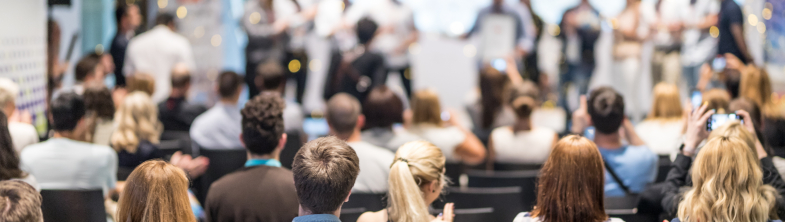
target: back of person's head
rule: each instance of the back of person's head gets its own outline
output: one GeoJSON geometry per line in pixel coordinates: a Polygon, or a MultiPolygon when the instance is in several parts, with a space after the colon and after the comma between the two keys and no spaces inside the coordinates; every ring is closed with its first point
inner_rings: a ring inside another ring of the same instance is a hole
{"type": "Polygon", "coordinates": [[[356,26],[356,31],[359,44],[360,44],[364,45],[369,43],[374,37],[378,28],[378,26],[375,22],[368,18],[364,18],[360,20],[359,20],[356,26]]]}
{"type": "Polygon", "coordinates": [[[327,101],[327,105],[325,115],[325,117],[331,129],[334,133],[342,135],[351,134],[357,126],[360,115],[362,115],[362,110],[359,101],[354,97],[346,93],[340,93],[335,95],[327,101]]]}
{"type": "Polygon", "coordinates": [[[70,92],[59,95],[55,100],[50,103],[50,110],[52,121],[52,128],[56,131],[69,131],[74,130],[79,123],[83,118],[85,116],[86,108],[83,98],[75,93],[70,92]]]}
{"type": "Polygon", "coordinates": [[[534,110],[539,104],[539,90],[536,84],[527,80],[519,84],[515,85],[510,88],[508,103],[515,113],[518,118],[522,119],[530,117],[534,110]]]}
{"type": "Polygon", "coordinates": [[[489,66],[487,66],[481,70],[479,80],[481,98],[480,101],[482,106],[481,115],[481,126],[484,128],[492,128],[497,115],[503,106],[504,94],[509,86],[510,82],[509,78],[494,68],[489,66]]]}
{"type": "Polygon", "coordinates": [[[221,73],[218,77],[218,92],[220,97],[224,99],[231,99],[240,94],[244,81],[242,77],[237,74],[236,72],[226,71],[221,73]]]}
{"type": "Polygon", "coordinates": [[[303,210],[310,214],[331,214],[340,209],[342,205],[349,195],[352,189],[359,172],[359,159],[353,149],[344,141],[331,136],[316,139],[307,143],[299,150],[295,156],[292,167],[292,171],[294,175],[294,181],[300,205],[303,210]]]}
{"type": "Polygon", "coordinates": [[[285,103],[278,93],[270,92],[264,92],[248,101],[245,106],[241,111],[242,119],[242,140],[247,150],[251,153],[261,155],[272,153],[276,148],[280,146],[282,136],[284,132],[283,111],[285,107],[285,103]]]}
{"type": "Polygon", "coordinates": [[[130,153],[135,153],[139,144],[143,140],[153,143],[158,143],[160,134],[162,128],[161,124],[158,120],[158,113],[156,105],[152,101],[149,95],[141,92],[133,92],[126,97],[115,116],[115,120],[116,128],[111,137],[111,144],[117,151],[124,150],[130,153]]]}
{"type": "Polygon", "coordinates": [[[760,69],[753,67],[746,68],[741,78],[741,83],[739,96],[747,98],[756,103],[764,116],[771,117],[783,118],[784,115],[776,106],[772,99],[772,88],[771,81],[767,72],[765,69],[760,69]]]}
{"type": "Polygon", "coordinates": [[[762,116],[761,110],[757,104],[751,100],[743,97],[740,97],[733,100],[729,103],[729,112],[735,112],[739,110],[743,110],[749,113],[751,119],[752,117],[753,124],[758,131],[761,128],[762,116]]]}
{"type": "Polygon", "coordinates": [[[655,85],[653,92],[654,98],[651,110],[648,117],[650,119],[674,119],[681,118],[683,114],[683,111],[680,99],[680,96],[678,88],[675,84],[662,82],[655,85]]]}
{"type": "Polygon", "coordinates": [[[18,180],[4,180],[0,182],[0,211],[0,221],[7,222],[43,222],[43,216],[41,208],[42,201],[42,197],[38,191],[30,185],[25,182],[18,180]]]}
{"type": "Polygon", "coordinates": [[[258,66],[256,70],[257,76],[255,81],[258,88],[263,91],[270,90],[276,90],[280,88],[285,84],[286,80],[286,74],[284,69],[277,60],[268,60],[258,66]]]}
{"type": "Polygon", "coordinates": [[[108,88],[101,86],[103,87],[87,87],[84,92],[84,100],[87,112],[92,114],[99,118],[108,119],[113,119],[115,114],[115,107],[113,99],[112,94],[108,88]]]}
{"type": "Polygon", "coordinates": [[[774,206],[777,194],[773,187],[763,184],[763,176],[757,156],[744,141],[738,138],[723,136],[719,136],[710,139],[698,153],[692,168],[692,174],[693,188],[684,194],[684,198],[678,208],[678,216],[681,221],[689,222],[704,221],[738,221],[742,222],[759,221],[767,221],[774,206]]]}
{"type": "Polygon", "coordinates": [[[2,112],[0,112],[0,181],[5,180],[17,178],[21,178],[27,175],[19,168],[20,162],[19,157],[14,147],[8,126],[8,119],[6,115],[2,112]]]}
{"type": "Polygon", "coordinates": [[[180,221],[195,222],[196,220],[191,209],[188,193],[189,182],[183,170],[171,164],[158,160],[150,160],[139,165],[129,176],[119,199],[117,213],[118,221],[137,222],[173,222],[180,221]]]}
{"type": "MultiPolygon", "coordinates": [[[[436,182],[435,186],[440,188],[446,185],[447,180],[444,174],[446,159],[441,150],[432,144],[424,141],[415,141],[404,144],[397,150],[395,158],[390,170],[389,179],[389,192],[388,199],[390,220],[398,222],[408,222],[429,221],[428,204],[425,199],[425,193],[421,187],[432,186],[431,183],[436,182]]],[[[434,189],[434,193],[438,189],[434,189]]]]}
{"type": "MultiPolygon", "coordinates": [[[[19,94],[19,88],[17,84],[11,80],[7,78],[0,78],[0,111],[13,111],[15,108],[15,103],[16,99],[19,94]]],[[[10,113],[6,113],[6,115],[13,115],[10,113]]]]}
{"type": "Polygon", "coordinates": [[[154,78],[150,75],[145,73],[138,73],[131,76],[127,77],[127,86],[126,88],[129,93],[139,91],[146,93],[149,95],[153,95],[155,91],[155,87],[156,83],[154,78]]]}
{"type": "Polygon", "coordinates": [[[411,108],[413,113],[412,120],[414,124],[419,124],[423,123],[434,124],[439,126],[442,124],[441,113],[440,101],[437,94],[434,90],[428,89],[424,89],[416,92],[413,96],[411,102],[411,108]]]}
{"type": "Polygon", "coordinates": [[[604,134],[611,134],[617,132],[625,117],[624,112],[625,106],[623,98],[617,91],[609,87],[602,87],[592,91],[587,102],[588,107],[587,108],[589,114],[592,122],[597,131],[604,134]]]}
{"type": "Polygon", "coordinates": [[[753,153],[757,156],[756,143],[757,142],[754,134],[750,132],[742,125],[740,121],[736,120],[732,120],[720,126],[712,131],[709,135],[708,139],[724,137],[736,138],[741,140],[751,149],[753,153]]]}
{"type": "Polygon", "coordinates": [[[708,110],[716,110],[716,113],[725,113],[728,111],[731,98],[727,91],[719,89],[710,89],[712,90],[705,91],[702,96],[703,102],[708,104],[708,110]]]}
{"type": "Polygon", "coordinates": [[[94,53],[92,53],[79,60],[75,67],[74,74],[76,81],[84,81],[87,77],[96,73],[97,68],[101,62],[101,56],[94,53]]]}
{"type": "Polygon", "coordinates": [[[602,156],[594,143],[586,138],[574,135],[570,135],[563,138],[557,142],[540,172],[537,199],[537,205],[532,212],[533,216],[540,217],[542,221],[567,222],[590,221],[598,222],[608,220],[604,208],[604,172],[602,156]]]}
{"type": "Polygon", "coordinates": [[[403,122],[403,118],[404,104],[400,97],[397,95],[385,85],[381,85],[372,89],[367,96],[362,106],[362,112],[366,120],[364,128],[366,129],[378,127],[390,127],[395,123],[399,123],[403,122]]]}
{"type": "Polygon", "coordinates": [[[170,25],[174,25],[175,18],[173,14],[169,12],[159,12],[158,16],[156,18],[156,25],[163,25],[167,26],[170,25]]]}
{"type": "Polygon", "coordinates": [[[186,65],[182,63],[177,63],[174,67],[171,72],[171,84],[172,88],[183,89],[189,86],[190,86],[191,80],[191,74],[187,66],[188,65],[186,65]]]}

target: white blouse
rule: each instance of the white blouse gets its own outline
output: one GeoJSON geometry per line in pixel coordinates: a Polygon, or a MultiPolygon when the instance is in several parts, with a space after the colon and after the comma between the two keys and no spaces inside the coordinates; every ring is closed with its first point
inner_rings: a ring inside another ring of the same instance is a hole
{"type": "Polygon", "coordinates": [[[501,163],[526,164],[541,164],[545,162],[550,154],[553,143],[556,136],[556,132],[550,129],[541,127],[535,127],[531,130],[525,131],[514,132],[511,126],[496,128],[491,134],[491,141],[496,155],[495,161],[501,163]]]}

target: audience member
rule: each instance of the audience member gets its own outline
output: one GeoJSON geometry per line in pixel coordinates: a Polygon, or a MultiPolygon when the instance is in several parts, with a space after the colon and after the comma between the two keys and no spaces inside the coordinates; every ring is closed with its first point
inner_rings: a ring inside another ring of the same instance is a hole
{"type": "Polygon", "coordinates": [[[193,141],[201,147],[207,149],[243,149],[242,143],[239,139],[242,132],[242,128],[241,123],[242,119],[241,112],[238,106],[238,101],[243,88],[243,78],[234,72],[222,72],[216,81],[217,89],[220,99],[212,108],[200,115],[194,120],[190,131],[190,135],[193,141]]]}
{"type": "Polygon", "coordinates": [[[162,124],[164,131],[181,131],[185,132],[189,131],[194,120],[200,115],[206,111],[206,107],[200,104],[189,103],[187,99],[191,85],[191,75],[186,65],[181,63],[176,65],[172,71],[171,82],[171,93],[165,101],[158,104],[158,117],[162,124]]]}
{"type": "MultiPolygon", "coordinates": [[[[286,73],[279,63],[273,60],[264,63],[259,66],[256,71],[257,72],[256,83],[258,89],[262,92],[278,92],[282,97],[285,93],[286,79],[286,73]]],[[[297,102],[284,99],[286,106],[283,112],[283,117],[285,128],[285,132],[289,132],[296,131],[304,134],[303,129],[303,115],[302,107],[297,102]]]]}
{"type": "Polygon", "coordinates": [[[366,118],[362,113],[361,107],[357,99],[350,95],[345,93],[339,93],[334,96],[327,102],[326,117],[330,130],[330,134],[340,139],[345,140],[350,147],[352,147],[360,160],[360,172],[353,187],[352,191],[362,193],[383,193],[388,191],[387,180],[393,160],[395,155],[387,149],[362,141],[360,130],[365,123],[366,118]]]}
{"type": "Polygon", "coordinates": [[[269,92],[264,92],[248,102],[242,110],[242,128],[241,141],[246,149],[248,157],[245,167],[223,177],[215,182],[210,186],[206,201],[207,221],[272,221],[289,222],[298,215],[297,195],[292,177],[292,172],[282,167],[279,158],[281,152],[287,140],[287,136],[284,132],[284,124],[282,116],[285,104],[282,98],[277,93],[269,92]]]}
{"type": "Polygon", "coordinates": [[[79,95],[83,95],[86,86],[103,86],[104,82],[105,74],[103,65],[101,61],[101,56],[92,52],[78,61],[74,70],[75,82],[73,86],[60,88],[53,93],[53,98],[57,98],[61,94],[68,92],[74,92],[79,95]]]}
{"type": "Polygon", "coordinates": [[[299,216],[294,218],[293,222],[340,222],[338,217],[341,212],[341,208],[344,202],[348,201],[352,188],[359,173],[359,159],[354,150],[345,142],[335,137],[323,137],[308,142],[299,150],[295,157],[292,170],[299,203],[299,216]]]}
{"type": "Polygon", "coordinates": [[[678,152],[678,146],[681,141],[685,125],[682,105],[678,88],[675,84],[661,82],[655,86],[653,92],[654,96],[651,110],[646,119],[634,127],[636,131],[645,144],[647,144],[650,150],[659,155],[670,155],[678,152]]]}
{"type": "Polygon", "coordinates": [[[533,126],[531,116],[534,111],[539,105],[539,95],[538,86],[534,83],[530,81],[526,81],[518,85],[512,87],[510,97],[507,102],[508,106],[511,107],[515,115],[515,122],[510,126],[504,126],[494,129],[490,136],[488,148],[490,157],[489,165],[495,162],[502,163],[542,165],[547,160],[553,146],[558,140],[558,134],[553,130],[546,128],[533,126]]]}
{"type": "Polygon", "coordinates": [[[9,222],[43,222],[43,216],[41,208],[42,198],[40,194],[31,186],[23,182],[10,180],[12,181],[0,181],[0,209],[5,209],[0,212],[0,221],[9,222]]]}
{"type": "Polygon", "coordinates": [[[121,221],[134,222],[177,221],[196,222],[190,203],[188,191],[189,182],[183,170],[163,161],[157,160],[152,160],[140,164],[130,175],[126,181],[125,185],[118,202],[117,218],[121,221]]]}
{"type": "Polygon", "coordinates": [[[719,29],[718,44],[718,49],[717,54],[722,55],[728,53],[732,54],[746,64],[754,61],[748,49],[747,44],[745,40],[743,26],[744,28],[744,16],[740,7],[734,0],[720,0],[720,7],[718,17],[717,28],[719,29]]]}
{"type": "Polygon", "coordinates": [[[719,136],[709,140],[697,155],[691,175],[694,186],[684,194],[683,200],[678,204],[678,217],[672,221],[766,221],[777,217],[774,210],[778,195],[773,186],[763,184],[764,173],[760,170],[755,151],[749,148],[747,144],[741,139],[728,136],[719,136]]]}
{"type": "Polygon", "coordinates": [[[6,115],[0,112],[0,181],[9,180],[21,180],[35,187],[39,190],[38,184],[35,177],[25,172],[20,169],[20,162],[19,155],[14,148],[10,134],[6,115]]]}
{"type": "Polygon", "coordinates": [[[520,213],[513,222],[535,222],[546,221],[579,222],[589,221],[596,222],[619,222],[623,220],[615,218],[609,218],[605,211],[604,198],[604,179],[603,158],[594,143],[588,139],[573,134],[560,140],[556,143],[550,156],[540,172],[537,194],[537,204],[531,212],[520,213]],[[582,172],[577,174],[573,172],[582,172]]]}
{"type": "Polygon", "coordinates": [[[759,107],[762,118],[760,123],[763,141],[768,147],[772,148],[777,156],[785,157],[785,137],[781,136],[785,134],[785,113],[781,102],[775,102],[772,98],[773,93],[772,86],[769,76],[765,70],[752,67],[744,70],[741,80],[740,92],[740,96],[748,99],[752,101],[759,107]]]}
{"type": "Polygon", "coordinates": [[[403,123],[404,104],[400,97],[393,92],[390,88],[384,85],[380,85],[371,90],[366,99],[362,105],[362,113],[365,117],[365,122],[361,136],[362,140],[376,146],[386,148],[393,151],[398,149],[398,147],[394,147],[391,143],[397,134],[393,128],[395,123],[403,123]]]}
{"type": "Polygon", "coordinates": [[[703,92],[702,98],[703,104],[708,104],[708,109],[714,110],[718,113],[722,114],[727,112],[729,108],[729,104],[731,99],[731,95],[725,90],[719,89],[713,89],[703,92]]]}
{"type": "MultiPolygon", "coordinates": [[[[15,152],[21,153],[22,149],[32,144],[38,143],[39,139],[38,133],[35,127],[28,122],[13,121],[13,116],[20,116],[25,115],[26,112],[18,111],[16,105],[16,99],[19,94],[19,89],[17,84],[6,78],[0,78],[0,109],[8,118],[8,129],[10,132],[10,138],[13,140],[15,152]]],[[[28,118],[26,117],[21,117],[21,119],[28,118]]]]}
{"type": "Polygon", "coordinates": [[[146,161],[163,157],[163,153],[159,150],[157,146],[161,132],[161,124],[158,120],[157,116],[158,112],[150,97],[146,94],[141,92],[133,92],[126,97],[123,104],[117,112],[115,116],[117,128],[111,137],[111,146],[118,152],[119,166],[133,168],[146,161]]]}
{"type": "Polygon", "coordinates": [[[126,90],[128,94],[136,91],[140,91],[146,93],[151,96],[156,92],[156,85],[161,85],[156,83],[156,79],[152,76],[148,74],[144,73],[136,73],[135,75],[127,77],[126,82],[127,80],[127,86],[126,90]]]}
{"type": "Polygon", "coordinates": [[[155,103],[164,101],[170,93],[170,85],[171,71],[176,63],[185,63],[191,71],[195,66],[194,57],[191,46],[188,39],[176,32],[175,19],[174,15],[167,13],[159,13],[156,19],[156,26],[148,31],[139,35],[131,40],[128,44],[123,70],[124,76],[132,76],[138,73],[149,73],[155,78],[155,92],[151,95],[155,103]]]}
{"type": "Polygon", "coordinates": [[[377,222],[388,221],[405,222],[428,221],[452,221],[454,216],[452,212],[454,207],[453,203],[447,203],[441,216],[434,218],[428,211],[430,204],[438,199],[448,182],[445,176],[445,157],[439,148],[425,141],[416,141],[404,144],[397,152],[390,170],[389,183],[390,189],[388,195],[388,208],[377,212],[367,212],[358,217],[358,222],[377,222]]]}
{"type": "Polygon", "coordinates": [[[111,43],[110,53],[116,68],[113,70],[115,77],[115,85],[121,87],[126,85],[125,77],[123,74],[123,67],[125,59],[127,46],[131,38],[135,36],[135,30],[141,25],[142,19],[139,7],[134,4],[124,4],[124,2],[119,2],[115,10],[115,16],[117,27],[117,32],[111,43]]]}
{"type": "Polygon", "coordinates": [[[480,71],[479,80],[479,86],[480,96],[466,105],[466,110],[472,121],[473,127],[472,132],[482,141],[487,144],[492,130],[499,127],[512,125],[515,121],[515,114],[504,100],[511,84],[510,78],[506,73],[502,73],[494,68],[487,66],[480,71]]]}
{"type": "Polygon", "coordinates": [[[378,26],[375,22],[365,17],[359,21],[355,27],[355,31],[357,36],[358,45],[354,48],[341,54],[334,54],[331,63],[331,69],[328,73],[328,76],[323,97],[327,100],[336,94],[342,92],[350,94],[354,96],[360,101],[364,101],[367,95],[373,87],[380,85],[384,82],[382,79],[387,77],[387,72],[383,55],[370,49],[371,44],[374,38],[377,34],[378,26]]]}
{"type": "Polygon", "coordinates": [[[63,93],[50,104],[50,110],[51,126],[54,131],[53,137],[46,141],[29,146],[22,151],[21,158],[22,169],[35,177],[42,189],[103,189],[105,195],[111,189],[115,187],[118,162],[118,155],[111,147],[81,142],[88,126],[85,122],[85,104],[82,98],[74,93],[63,93]]]}
{"type": "Polygon", "coordinates": [[[84,98],[86,110],[86,115],[87,119],[90,124],[86,137],[86,141],[91,142],[95,144],[109,146],[111,141],[111,137],[115,130],[114,119],[115,111],[116,111],[111,92],[105,87],[88,87],[84,93],[84,98]]]}
{"type": "Polygon", "coordinates": [[[629,120],[624,117],[625,104],[621,95],[610,87],[603,87],[593,90],[587,102],[586,97],[581,95],[580,107],[573,115],[572,133],[582,133],[589,126],[594,126],[595,130],[594,141],[597,145],[603,158],[608,174],[605,187],[605,196],[619,196],[642,192],[647,185],[655,180],[657,173],[657,157],[638,136],[629,120]],[[625,138],[627,143],[622,143],[625,138]]]}
{"type": "Polygon", "coordinates": [[[415,93],[411,102],[412,114],[411,126],[402,132],[399,137],[396,137],[392,143],[395,148],[407,142],[419,140],[424,140],[430,142],[441,149],[447,160],[447,162],[456,163],[462,162],[471,165],[476,165],[485,161],[486,155],[486,151],[484,146],[476,136],[464,128],[457,122],[457,118],[450,114],[443,115],[438,95],[432,90],[422,90],[415,93]],[[445,124],[442,116],[449,117],[449,125],[445,124]]]}

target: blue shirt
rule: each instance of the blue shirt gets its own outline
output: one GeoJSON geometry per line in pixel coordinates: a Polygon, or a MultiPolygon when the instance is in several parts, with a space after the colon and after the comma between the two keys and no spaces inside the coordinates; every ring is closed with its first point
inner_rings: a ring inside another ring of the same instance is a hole
{"type": "Polygon", "coordinates": [[[312,215],[306,215],[297,217],[293,219],[293,222],[341,222],[339,218],[334,215],[330,214],[314,214],[312,215]]]}
{"type": "MultiPolygon", "coordinates": [[[[657,175],[657,162],[658,156],[651,151],[645,146],[624,146],[617,149],[612,149],[598,148],[604,160],[606,165],[613,169],[622,182],[629,188],[632,193],[639,193],[643,191],[647,184],[654,182],[657,175]]],[[[606,170],[605,181],[605,196],[624,196],[625,194],[623,190],[613,178],[606,170]]]]}
{"type": "Polygon", "coordinates": [[[242,118],[239,107],[236,105],[219,102],[210,109],[197,117],[194,121],[190,130],[190,135],[193,141],[205,149],[244,149],[239,137],[242,132],[242,128],[241,124],[242,118]]]}
{"type": "Polygon", "coordinates": [[[282,166],[280,162],[280,161],[273,159],[250,159],[245,162],[244,167],[250,167],[262,165],[273,167],[280,167],[282,166]]]}

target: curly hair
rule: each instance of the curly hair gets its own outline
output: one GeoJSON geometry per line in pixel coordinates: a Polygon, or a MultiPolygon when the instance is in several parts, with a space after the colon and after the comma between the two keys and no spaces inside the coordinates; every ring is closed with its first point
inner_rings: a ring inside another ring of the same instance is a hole
{"type": "Polygon", "coordinates": [[[284,132],[283,111],[285,107],[284,101],[278,93],[274,92],[264,92],[246,103],[244,108],[241,110],[242,120],[242,138],[247,150],[252,153],[261,155],[272,153],[279,144],[279,140],[284,132]]]}
{"type": "Polygon", "coordinates": [[[111,93],[108,88],[104,87],[88,87],[84,93],[84,98],[86,109],[89,113],[90,112],[99,118],[108,119],[113,119],[115,112],[115,108],[111,93]]]}
{"type": "Polygon", "coordinates": [[[126,97],[122,105],[115,115],[115,119],[117,128],[111,137],[111,145],[117,151],[125,150],[130,153],[135,153],[141,140],[145,140],[154,143],[158,143],[160,134],[162,129],[162,125],[158,120],[158,113],[157,108],[150,98],[145,92],[138,91],[130,94],[126,97]]]}
{"type": "Polygon", "coordinates": [[[17,180],[6,180],[4,181],[0,181],[0,209],[5,209],[0,214],[0,221],[43,221],[41,206],[43,198],[35,188],[25,182],[17,180]]]}

